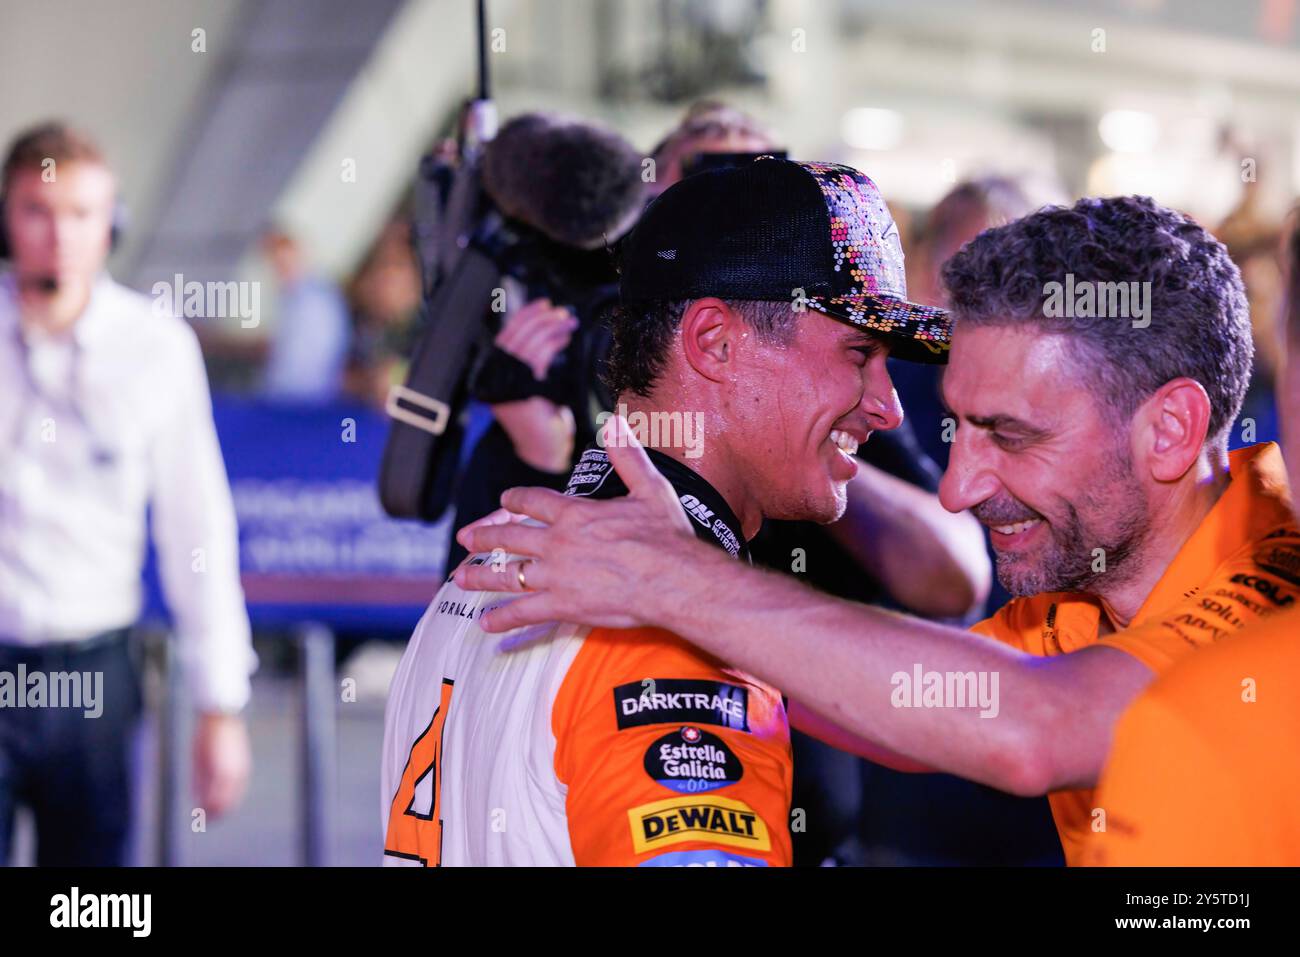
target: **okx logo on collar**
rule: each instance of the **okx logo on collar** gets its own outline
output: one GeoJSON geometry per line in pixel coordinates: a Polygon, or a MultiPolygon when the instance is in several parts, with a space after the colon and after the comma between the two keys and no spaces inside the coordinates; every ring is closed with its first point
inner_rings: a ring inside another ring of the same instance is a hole
{"type": "Polygon", "coordinates": [[[617,686],[614,690],[614,700],[618,730],[661,723],[684,724],[707,724],[749,733],[748,714],[748,692],[746,688],[723,682],[699,679],[654,678],[617,686]]]}

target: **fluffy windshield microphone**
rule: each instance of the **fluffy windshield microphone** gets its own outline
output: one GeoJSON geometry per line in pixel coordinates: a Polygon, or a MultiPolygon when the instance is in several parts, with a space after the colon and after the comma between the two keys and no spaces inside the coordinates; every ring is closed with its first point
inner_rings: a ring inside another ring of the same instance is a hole
{"type": "Polygon", "coordinates": [[[485,191],[504,215],[521,221],[562,245],[585,250],[598,249],[618,239],[634,223],[644,204],[644,184],[641,177],[642,156],[617,133],[596,125],[554,114],[532,113],[522,115],[506,123],[484,151],[482,180],[485,191]]]}

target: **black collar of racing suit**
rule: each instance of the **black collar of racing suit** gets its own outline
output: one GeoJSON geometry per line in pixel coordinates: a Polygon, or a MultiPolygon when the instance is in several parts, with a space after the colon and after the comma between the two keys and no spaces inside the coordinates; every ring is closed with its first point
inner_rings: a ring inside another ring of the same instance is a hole
{"type": "MultiPolygon", "coordinates": [[[[750,554],[741,530],[741,524],[721,494],[696,472],[669,456],[655,449],[646,449],[655,467],[674,487],[698,538],[722,548],[734,557],[750,562],[750,554]]],[[[616,498],[627,494],[627,488],[613,468],[604,449],[592,446],[586,449],[572,471],[564,494],[599,499],[616,498]]]]}

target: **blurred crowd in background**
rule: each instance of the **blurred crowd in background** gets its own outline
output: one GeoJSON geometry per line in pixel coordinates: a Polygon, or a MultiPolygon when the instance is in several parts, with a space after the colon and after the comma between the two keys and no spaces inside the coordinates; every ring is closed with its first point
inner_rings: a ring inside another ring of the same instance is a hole
{"type": "Polygon", "coordinates": [[[421,300],[420,270],[412,247],[409,215],[397,215],[384,226],[354,273],[341,279],[325,275],[311,265],[300,238],[278,225],[267,226],[258,246],[273,277],[272,332],[250,344],[248,338],[199,330],[214,386],[231,392],[253,394],[288,402],[325,403],[348,397],[382,408],[390,385],[402,381],[415,336],[421,300]]]}

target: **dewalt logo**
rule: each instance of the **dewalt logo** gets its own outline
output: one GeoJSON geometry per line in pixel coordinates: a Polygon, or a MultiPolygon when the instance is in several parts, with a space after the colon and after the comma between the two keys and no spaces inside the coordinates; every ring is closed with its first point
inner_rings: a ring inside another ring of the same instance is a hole
{"type": "Polygon", "coordinates": [[[738,800],[713,797],[682,797],[646,804],[630,809],[628,813],[635,852],[639,853],[682,842],[702,841],[766,851],[771,847],[768,831],[764,822],[752,808],[738,800]]]}

